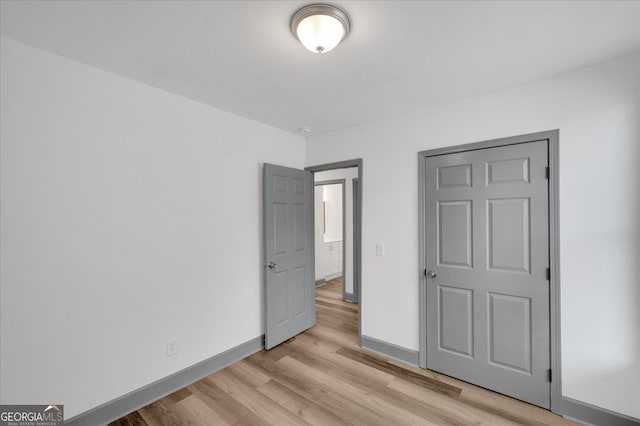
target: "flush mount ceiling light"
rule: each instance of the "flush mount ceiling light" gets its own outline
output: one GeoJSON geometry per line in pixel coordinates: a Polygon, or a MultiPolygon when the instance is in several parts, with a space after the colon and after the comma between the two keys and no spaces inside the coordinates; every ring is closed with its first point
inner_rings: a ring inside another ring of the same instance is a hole
{"type": "Polygon", "coordinates": [[[293,16],[291,20],[291,31],[296,38],[309,50],[316,53],[327,53],[337,46],[348,34],[350,30],[350,20],[346,12],[334,6],[327,4],[312,4],[299,9],[293,16]]]}

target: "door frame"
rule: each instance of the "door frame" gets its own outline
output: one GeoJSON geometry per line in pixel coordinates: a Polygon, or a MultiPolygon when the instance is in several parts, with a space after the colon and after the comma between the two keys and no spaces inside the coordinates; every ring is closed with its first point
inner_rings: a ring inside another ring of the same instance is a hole
{"type": "MultiPolygon", "coordinates": [[[[342,238],[341,242],[342,248],[342,276],[343,280],[342,291],[342,300],[346,301],[346,289],[345,285],[346,277],[346,270],[345,266],[346,262],[345,238],[346,234],[346,179],[333,179],[335,180],[330,180],[315,182],[314,180],[314,190],[316,186],[335,185],[342,185],[342,190],[342,238]]],[[[314,263],[315,261],[315,240],[314,242],[314,263]]],[[[319,285],[317,280],[315,285],[319,285]]],[[[314,227],[315,225],[315,216],[314,218],[314,227]]],[[[315,212],[315,204],[314,206],[314,214],[315,212]]],[[[323,277],[323,282],[326,282],[323,277]]],[[[315,196],[314,198],[314,204],[315,202],[315,196]]],[[[314,239],[315,237],[315,231],[314,233],[314,239]]]]}
{"type": "MultiPolygon", "coordinates": [[[[358,173],[357,178],[360,190],[356,201],[357,205],[358,218],[353,223],[355,234],[357,225],[358,227],[357,232],[358,238],[354,239],[353,246],[354,250],[353,263],[353,269],[361,271],[362,259],[362,232],[363,182],[363,158],[356,158],[337,162],[329,163],[306,167],[305,170],[309,171],[313,173],[317,172],[347,168],[357,167],[358,173]]],[[[354,274],[354,296],[355,302],[359,304],[358,311],[358,345],[362,347],[362,308],[361,297],[362,293],[361,284],[361,274],[356,282],[354,274]]],[[[312,247],[314,259],[315,259],[315,241],[312,247]]],[[[355,210],[356,204],[353,205],[355,210]]]]}
{"type": "MultiPolygon", "coordinates": [[[[353,242],[358,241],[360,244],[354,244],[353,251],[354,259],[361,259],[361,204],[357,201],[361,194],[360,179],[355,177],[352,181],[353,215],[353,242]]],[[[353,270],[353,280],[354,284],[353,289],[353,294],[354,302],[359,302],[359,294],[361,279],[361,263],[354,260],[353,270]]]]}
{"type": "Polygon", "coordinates": [[[561,371],[560,308],[560,276],[559,211],[559,129],[490,140],[479,142],[422,151],[418,153],[419,185],[418,183],[419,254],[419,367],[427,369],[427,331],[426,322],[427,310],[426,279],[425,272],[427,268],[426,261],[426,198],[425,194],[426,186],[426,157],[520,144],[543,140],[548,140],[548,156],[549,178],[548,184],[549,214],[550,298],[550,358],[552,375],[550,381],[551,411],[558,413],[562,405],[561,371]]]}

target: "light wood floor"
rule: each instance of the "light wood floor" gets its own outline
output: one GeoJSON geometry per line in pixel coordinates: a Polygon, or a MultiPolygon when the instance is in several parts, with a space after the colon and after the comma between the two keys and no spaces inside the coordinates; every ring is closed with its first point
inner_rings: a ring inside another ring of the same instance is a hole
{"type": "Polygon", "coordinates": [[[545,410],[427,370],[409,367],[362,349],[357,346],[357,306],[341,301],[341,282],[338,278],[316,289],[317,324],[306,332],[271,350],[259,352],[139,410],[117,421],[111,425],[320,425],[419,425],[426,424],[449,425],[475,424],[494,425],[520,424],[531,425],[563,425],[572,423],[545,410]]]}

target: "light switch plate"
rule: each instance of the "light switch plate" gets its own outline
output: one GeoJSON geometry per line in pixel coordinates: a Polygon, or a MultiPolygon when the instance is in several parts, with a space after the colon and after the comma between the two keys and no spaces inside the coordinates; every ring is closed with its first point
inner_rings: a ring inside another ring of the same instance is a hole
{"type": "Polygon", "coordinates": [[[177,344],[177,340],[178,339],[175,338],[167,340],[167,357],[176,355],[178,351],[177,344]]]}
{"type": "Polygon", "coordinates": [[[378,243],[376,245],[376,255],[379,256],[384,256],[385,254],[385,249],[384,244],[378,243]]]}

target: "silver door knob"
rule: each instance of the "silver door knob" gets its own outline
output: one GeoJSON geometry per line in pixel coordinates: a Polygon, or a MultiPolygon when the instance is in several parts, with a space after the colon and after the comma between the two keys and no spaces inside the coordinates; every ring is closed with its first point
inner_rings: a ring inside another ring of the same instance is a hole
{"type": "Polygon", "coordinates": [[[427,270],[426,276],[429,278],[435,278],[437,275],[435,271],[433,270],[429,270],[428,272],[427,270]]]}
{"type": "Polygon", "coordinates": [[[267,265],[269,269],[274,269],[276,267],[276,263],[272,262],[268,262],[270,263],[267,265]]]}

